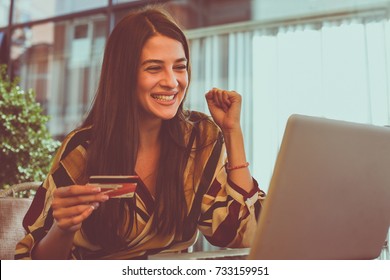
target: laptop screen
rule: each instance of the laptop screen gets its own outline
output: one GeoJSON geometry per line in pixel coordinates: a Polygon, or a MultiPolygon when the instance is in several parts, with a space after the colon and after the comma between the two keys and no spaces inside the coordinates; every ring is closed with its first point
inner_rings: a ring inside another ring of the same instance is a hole
{"type": "Polygon", "coordinates": [[[264,208],[261,214],[257,231],[249,257],[251,259],[372,259],[379,255],[385,241],[390,224],[390,129],[388,128],[299,115],[292,115],[288,120],[281,146],[275,166],[264,208]]]}

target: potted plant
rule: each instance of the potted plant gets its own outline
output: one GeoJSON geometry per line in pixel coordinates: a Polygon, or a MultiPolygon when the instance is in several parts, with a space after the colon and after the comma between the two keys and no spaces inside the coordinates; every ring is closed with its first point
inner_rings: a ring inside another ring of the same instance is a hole
{"type": "Polygon", "coordinates": [[[48,130],[46,124],[49,118],[45,115],[41,106],[35,99],[35,93],[32,89],[25,91],[18,85],[19,79],[11,80],[7,74],[7,69],[6,65],[0,65],[0,189],[9,188],[11,185],[25,182],[42,181],[48,172],[53,154],[59,145],[59,141],[53,139],[48,130]]]}

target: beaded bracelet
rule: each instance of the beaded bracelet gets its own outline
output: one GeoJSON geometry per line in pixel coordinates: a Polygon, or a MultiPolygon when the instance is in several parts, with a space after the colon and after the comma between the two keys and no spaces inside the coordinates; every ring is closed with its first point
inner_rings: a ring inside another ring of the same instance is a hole
{"type": "Polygon", "coordinates": [[[249,166],[249,162],[245,162],[247,163],[239,164],[241,165],[232,166],[228,163],[226,163],[226,170],[229,171],[242,168],[245,168],[249,166]]]}

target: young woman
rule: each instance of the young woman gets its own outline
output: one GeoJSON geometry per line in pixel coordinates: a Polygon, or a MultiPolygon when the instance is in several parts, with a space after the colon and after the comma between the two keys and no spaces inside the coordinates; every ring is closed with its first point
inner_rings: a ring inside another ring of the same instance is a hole
{"type": "Polygon", "coordinates": [[[183,110],[183,105],[190,79],[190,59],[187,41],[182,31],[162,9],[149,7],[140,11],[129,13],[112,31],[106,46],[98,90],[91,110],[83,125],[67,136],[57,154],[47,178],[37,192],[34,200],[23,222],[28,234],[17,244],[15,259],[130,259],[145,258],[151,254],[184,250],[194,243],[199,229],[212,244],[223,247],[248,247],[251,241],[264,194],[251,177],[245,155],[243,136],[240,124],[241,96],[235,92],[212,88],[205,96],[212,118],[200,113],[183,110]],[[109,198],[99,187],[88,185],[89,175],[135,175],[140,177],[134,198],[109,198]]]}

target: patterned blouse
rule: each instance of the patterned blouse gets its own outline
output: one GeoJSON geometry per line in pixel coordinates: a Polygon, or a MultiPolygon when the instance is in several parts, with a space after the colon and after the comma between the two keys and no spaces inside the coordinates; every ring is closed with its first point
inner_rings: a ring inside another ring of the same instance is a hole
{"type": "MultiPolygon", "coordinates": [[[[185,183],[184,192],[188,208],[187,216],[191,218],[193,227],[187,226],[184,234],[179,236],[174,233],[170,235],[159,235],[152,231],[151,227],[154,216],[154,198],[141,180],[138,184],[134,197],[137,210],[134,231],[129,235],[127,248],[117,252],[108,254],[103,251],[100,246],[91,243],[81,231],[77,231],[74,238],[73,245],[69,259],[134,259],[145,258],[149,255],[164,252],[176,252],[184,250],[194,244],[200,230],[209,242],[215,246],[232,248],[243,247],[249,247],[256,227],[256,223],[265,195],[259,188],[255,179],[253,190],[248,193],[229,180],[225,169],[226,157],[226,152],[220,130],[215,123],[208,118],[201,118],[198,124],[201,137],[205,137],[213,143],[202,149],[201,155],[197,157],[197,164],[203,167],[202,179],[193,177],[195,150],[190,153],[184,176],[185,183]],[[199,182],[204,181],[208,182],[202,192],[199,182]]],[[[85,173],[86,153],[91,132],[91,128],[83,128],[70,133],[63,142],[54,159],[52,167],[46,179],[38,190],[30,207],[23,221],[27,234],[16,246],[15,259],[31,259],[31,253],[34,247],[47,233],[53,222],[51,205],[54,188],[77,184],[85,184],[89,181],[85,173]]],[[[192,145],[194,149],[197,144],[195,139],[192,145]]]]}

